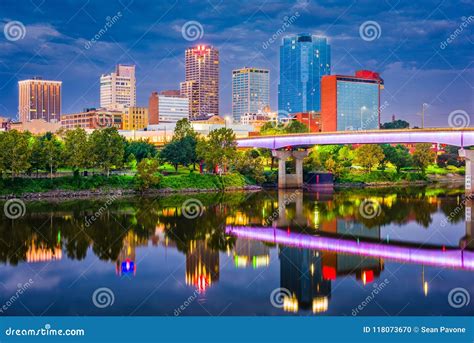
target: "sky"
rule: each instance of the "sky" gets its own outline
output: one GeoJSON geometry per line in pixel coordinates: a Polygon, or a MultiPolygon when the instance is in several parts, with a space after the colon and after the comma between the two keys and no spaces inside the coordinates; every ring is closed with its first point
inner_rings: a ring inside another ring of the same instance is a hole
{"type": "Polygon", "coordinates": [[[279,80],[279,45],[284,35],[305,32],[327,37],[331,46],[332,62],[332,74],[353,75],[356,70],[369,69],[380,73],[385,82],[385,88],[382,92],[382,122],[391,121],[392,115],[408,121],[414,126],[420,126],[422,105],[426,102],[425,127],[448,127],[451,113],[464,113],[465,120],[472,127],[474,72],[473,60],[474,29],[474,4],[472,0],[450,1],[406,0],[310,1],[211,0],[167,1],[135,0],[1,0],[0,6],[0,116],[16,117],[18,104],[18,81],[36,76],[62,81],[62,113],[73,113],[88,107],[99,107],[99,80],[101,74],[111,72],[117,63],[135,64],[137,76],[137,102],[139,106],[147,106],[149,94],[154,90],[179,89],[179,83],[184,80],[184,50],[197,44],[211,44],[220,50],[220,115],[231,114],[231,70],[245,66],[270,68],[271,108],[277,110],[277,88],[279,80]]]}

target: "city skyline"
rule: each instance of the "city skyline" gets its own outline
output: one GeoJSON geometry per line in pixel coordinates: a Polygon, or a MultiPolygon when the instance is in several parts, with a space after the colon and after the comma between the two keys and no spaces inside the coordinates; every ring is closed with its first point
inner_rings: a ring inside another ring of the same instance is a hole
{"type": "Polygon", "coordinates": [[[382,122],[389,121],[394,113],[398,119],[407,119],[413,126],[420,125],[422,103],[428,103],[425,121],[426,126],[447,126],[449,113],[456,110],[472,111],[472,63],[468,57],[473,35],[467,28],[455,34],[457,28],[472,24],[471,17],[462,17],[468,10],[468,1],[454,6],[444,2],[435,3],[425,2],[422,11],[405,1],[394,4],[383,3],[371,6],[371,11],[358,9],[358,1],[338,5],[300,1],[296,2],[278,2],[268,6],[260,2],[242,9],[235,3],[195,5],[192,12],[186,9],[186,3],[150,4],[137,1],[101,9],[98,2],[90,1],[86,5],[61,9],[54,8],[51,3],[45,3],[36,8],[6,0],[2,6],[4,10],[3,24],[17,20],[25,26],[25,36],[21,39],[13,41],[1,38],[5,53],[0,60],[0,74],[3,81],[0,92],[0,111],[1,115],[14,116],[17,111],[17,81],[39,75],[47,79],[59,79],[63,81],[63,113],[78,112],[86,107],[99,107],[99,76],[119,63],[137,65],[137,104],[145,107],[151,90],[176,89],[184,78],[184,52],[186,48],[200,44],[213,44],[221,53],[220,114],[231,114],[231,70],[247,66],[270,69],[271,78],[270,103],[272,109],[277,110],[277,97],[279,46],[283,36],[305,32],[327,37],[332,50],[332,74],[353,75],[356,69],[369,69],[380,73],[387,84],[380,103],[386,104],[382,113],[382,122]],[[197,38],[182,36],[185,24],[196,20],[202,28],[197,38]],[[380,28],[375,37],[363,37],[363,23],[373,20],[380,28]],[[97,39],[92,38],[109,22],[111,27],[97,39]],[[58,20],[57,11],[62,11],[63,20],[58,20]],[[141,16],[143,20],[137,22],[137,16],[141,16]]]}

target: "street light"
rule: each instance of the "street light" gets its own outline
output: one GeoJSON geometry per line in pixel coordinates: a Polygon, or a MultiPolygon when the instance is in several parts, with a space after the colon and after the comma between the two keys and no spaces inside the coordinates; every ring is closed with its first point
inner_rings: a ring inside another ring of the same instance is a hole
{"type": "Polygon", "coordinates": [[[364,112],[367,108],[366,106],[362,106],[360,110],[360,130],[363,130],[363,110],[364,112]]]}
{"type": "Polygon", "coordinates": [[[421,124],[421,128],[424,128],[424,116],[425,108],[428,108],[429,105],[427,103],[423,103],[422,105],[422,109],[421,124]]]}

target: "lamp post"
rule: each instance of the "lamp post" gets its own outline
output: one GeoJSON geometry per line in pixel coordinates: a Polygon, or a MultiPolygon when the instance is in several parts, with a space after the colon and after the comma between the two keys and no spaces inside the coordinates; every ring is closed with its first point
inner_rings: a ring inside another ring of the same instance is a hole
{"type": "Polygon", "coordinates": [[[423,103],[422,106],[421,124],[421,128],[424,128],[424,116],[425,110],[428,106],[428,104],[427,103],[423,103]]]}

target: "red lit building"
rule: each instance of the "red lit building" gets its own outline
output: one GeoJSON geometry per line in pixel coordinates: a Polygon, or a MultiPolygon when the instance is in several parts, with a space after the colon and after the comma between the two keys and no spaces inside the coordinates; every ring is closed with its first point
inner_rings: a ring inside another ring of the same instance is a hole
{"type": "Polygon", "coordinates": [[[333,75],[323,76],[321,84],[321,131],[326,132],[335,131],[358,130],[366,130],[379,129],[380,125],[380,90],[383,89],[384,82],[378,73],[366,70],[360,70],[355,73],[355,76],[333,75]]]}

